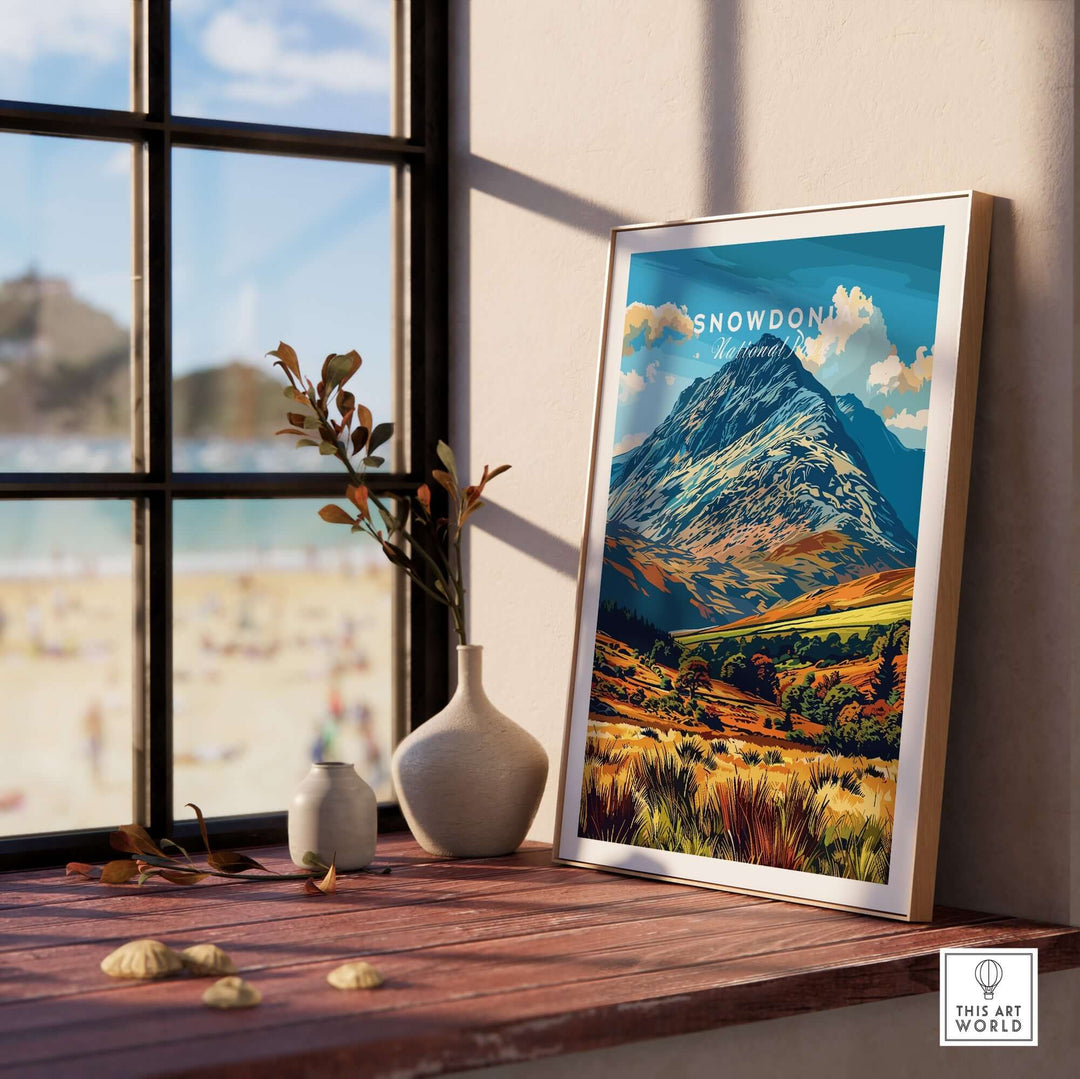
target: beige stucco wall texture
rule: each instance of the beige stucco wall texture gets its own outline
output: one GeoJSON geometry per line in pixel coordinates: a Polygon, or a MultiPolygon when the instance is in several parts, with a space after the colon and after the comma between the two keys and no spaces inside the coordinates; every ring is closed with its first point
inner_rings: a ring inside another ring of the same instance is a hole
{"type": "Polygon", "coordinates": [[[1071,802],[1070,753],[1077,750],[1069,677],[1072,420],[1073,4],[1066,0],[756,0],[705,3],[700,0],[460,0],[452,5],[451,268],[452,438],[472,470],[509,460],[514,469],[493,486],[468,548],[472,639],[486,646],[486,685],[494,702],[542,740],[552,759],[552,777],[532,835],[550,839],[574,625],[575,578],[585,495],[608,233],[612,224],[976,188],[996,196],[937,894],[943,902],[1064,921],[1080,919],[1069,881],[1080,829],[1071,802]]]}

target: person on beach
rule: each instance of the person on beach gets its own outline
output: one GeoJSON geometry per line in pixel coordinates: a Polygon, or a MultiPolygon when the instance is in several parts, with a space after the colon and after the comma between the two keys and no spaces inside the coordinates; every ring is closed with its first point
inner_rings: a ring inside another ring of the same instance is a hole
{"type": "Polygon", "coordinates": [[[85,747],[90,763],[91,774],[96,786],[101,784],[102,774],[101,764],[104,746],[104,727],[102,709],[99,701],[95,699],[90,704],[84,716],[85,747]]]}

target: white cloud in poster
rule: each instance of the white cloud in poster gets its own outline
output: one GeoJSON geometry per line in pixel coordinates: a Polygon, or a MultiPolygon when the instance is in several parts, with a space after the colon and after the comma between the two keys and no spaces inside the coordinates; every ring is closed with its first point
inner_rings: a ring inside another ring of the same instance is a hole
{"type": "Polygon", "coordinates": [[[613,451],[613,456],[618,456],[631,450],[636,448],[643,443],[647,436],[645,432],[624,435],[615,445],[613,451]]]}
{"type": "Polygon", "coordinates": [[[923,346],[918,349],[915,362],[909,366],[901,361],[893,345],[889,357],[871,366],[868,374],[867,389],[880,394],[901,393],[917,393],[932,376],[933,364],[933,354],[923,346]]]}
{"type": "Polygon", "coordinates": [[[619,400],[624,403],[636,396],[646,387],[645,379],[635,370],[619,372],[619,400]]]}
{"type": "Polygon", "coordinates": [[[922,431],[926,429],[928,421],[928,409],[923,408],[913,413],[905,409],[886,417],[885,422],[890,428],[922,431]]]}
{"type": "Polygon", "coordinates": [[[850,338],[862,327],[868,325],[875,309],[872,297],[866,296],[857,284],[849,290],[842,285],[838,285],[832,298],[832,308],[829,315],[822,320],[819,333],[815,338],[807,337],[795,351],[807,369],[813,372],[822,367],[830,355],[843,353],[850,338]]]}
{"type": "Polygon", "coordinates": [[[627,306],[624,319],[623,356],[629,356],[640,346],[649,348],[660,342],[667,334],[680,339],[691,339],[694,335],[693,322],[685,308],[670,302],[657,306],[636,302],[627,306]]]}

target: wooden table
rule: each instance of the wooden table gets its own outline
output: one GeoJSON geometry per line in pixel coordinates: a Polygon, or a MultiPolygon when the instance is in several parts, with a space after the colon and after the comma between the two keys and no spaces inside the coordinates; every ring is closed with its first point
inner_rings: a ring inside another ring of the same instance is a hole
{"type": "MultiPolygon", "coordinates": [[[[301,1075],[430,1075],[936,990],[940,946],[1038,946],[1042,972],[1080,965],[1080,930],[945,908],[925,927],[550,864],[550,848],[535,846],[501,860],[435,861],[404,835],[381,840],[378,861],[393,866],[390,875],[343,878],[338,894],[305,896],[299,883],[108,886],[65,878],[61,869],[0,876],[0,1067],[24,1076],[265,1075],[271,1058],[275,1079],[301,1075]],[[199,1003],[207,980],[187,978],[148,983],[115,982],[99,972],[98,963],[117,943],[150,936],[178,948],[212,940],[229,950],[244,976],[263,991],[263,1005],[248,1012],[214,1012],[199,1003]],[[344,993],[327,986],[325,976],[339,961],[368,957],[383,971],[387,983],[377,991],[344,993]]],[[[271,868],[288,864],[283,848],[254,853],[271,868]]]]}

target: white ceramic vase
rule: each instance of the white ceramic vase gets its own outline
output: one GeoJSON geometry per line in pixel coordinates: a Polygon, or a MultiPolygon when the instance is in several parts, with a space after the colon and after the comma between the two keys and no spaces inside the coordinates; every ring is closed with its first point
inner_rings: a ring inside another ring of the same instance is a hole
{"type": "Polygon", "coordinates": [[[392,773],[400,805],[413,835],[425,850],[440,857],[488,857],[510,853],[520,846],[536,813],[547,780],[548,760],[544,749],[534,737],[495,708],[484,692],[481,672],[482,646],[458,646],[458,687],[445,709],[424,723],[399,744],[392,758],[392,773]]]}
{"type": "Polygon", "coordinates": [[[343,870],[358,869],[370,864],[375,854],[377,834],[377,801],[373,790],[357,773],[351,764],[336,762],[314,763],[297,789],[288,811],[288,835],[290,856],[295,864],[302,865],[304,853],[313,851],[325,865],[334,859],[337,868],[343,870]]]}

